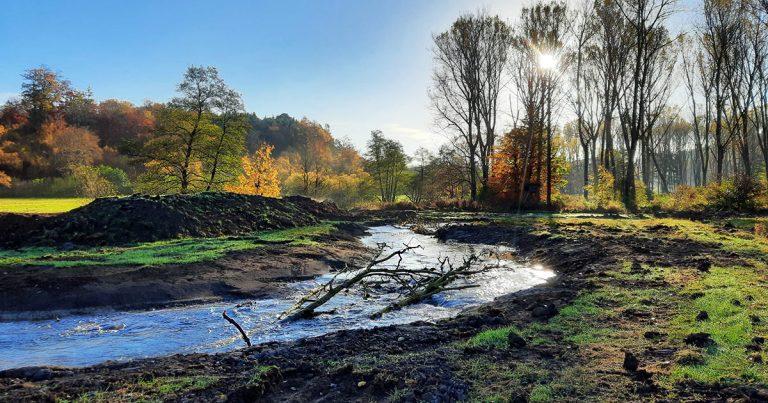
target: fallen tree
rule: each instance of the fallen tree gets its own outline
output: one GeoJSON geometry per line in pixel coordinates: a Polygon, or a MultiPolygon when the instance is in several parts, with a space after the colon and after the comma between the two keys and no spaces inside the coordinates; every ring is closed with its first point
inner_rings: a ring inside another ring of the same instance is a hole
{"type": "Polygon", "coordinates": [[[372,315],[373,320],[385,314],[422,301],[440,292],[471,288],[479,285],[467,282],[469,277],[490,270],[492,265],[477,267],[480,259],[474,252],[464,258],[460,265],[454,265],[447,257],[438,259],[438,265],[434,267],[410,268],[402,266],[404,253],[422,247],[407,245],[386,255],[385,252],[389,246],[382,243],[377,245],[377,251],[372,260],[362,269],[351,269],[346,267],[333,276],[330,281],[313,289],[290,308],[280,315],[281,320],[291,320],[317,316],[317,309],[328,302],[340,292],[360,287],[366,296],[375,291],[398,294],[396,301],[372,315]],[[387,267],[382,264],[394,259],[398,259],[393,266],[387,267]],[[465,282],[457,284],[461,279],[465,282]]]}

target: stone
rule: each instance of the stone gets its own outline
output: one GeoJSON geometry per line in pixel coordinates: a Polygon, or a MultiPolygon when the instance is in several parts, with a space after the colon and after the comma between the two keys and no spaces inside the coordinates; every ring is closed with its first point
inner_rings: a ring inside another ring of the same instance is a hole
{"type": "Polygon", "coordinates": [[[652,340],[661,338],[661,337],[665,335],[660,332],[656,331],[646,331],[644,334],[644,338],[652,340]]]}
{"type": "Polygon", "coordinates": [[[514,332],[510,332],[507,339],[508,339],[508,344],[509,348],[521,348],[526,346],[527,345],[527,341],[522,337],[514,332]]]}
{"type": "Polygon", "coordinates": [[[765,343],[765,338],[761,336],[756,336],[752,338],[752,342],[755,344],[761,345],[765,343]]]}
{"type": "Polygon", "coordinates": [[[358,388],[362,388],[366,386],[366,381],[359,381],[357,384],[358,388]]]}
{"type": "Polygon", "coordinates": [[[547,319],[557,315],[557,309],[551,304],[543,304],[535,307],[531,310],[531,315],[536,318],[542,318],[547,319]]]}
{"type": "Polygon", "coordinates": [[[622,365],[625,370],[632,372],[637,371],[637,370],[639,366],[639,361],[635,355],[630,352],[626,351],[625,354],[624,358],[623,365],[622,365]]]}
{"type": "Polygon", "coordinates": [[[711,337],[709,333],[701,332],[693,333],[685,337],[684,342],[689,345],[693,345],[694,346],[703,348],[711,346],[715,344],[714,340],[711,337]]]}

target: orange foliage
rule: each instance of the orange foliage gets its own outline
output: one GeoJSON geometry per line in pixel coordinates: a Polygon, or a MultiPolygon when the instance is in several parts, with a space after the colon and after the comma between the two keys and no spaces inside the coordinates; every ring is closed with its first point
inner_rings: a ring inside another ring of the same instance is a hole
{"type": "MultiPolygon", "coordinates": [[[[0,168],[17,168],[21,165],[21,160],[18,154],[14,152],[7,151],[11,143],[3,139],[8,130],[2,125],[0,125],[0,168]]],[[[11,177],[1,169],[0,170],[0,186],[5,187],[11,187],[11,177]]]]}
{"type": "MultiPolygon", "coordinates": [[[[536,157],[543,145],[535,140],[529,142],[529,134],[525,128],[518,128],[504,135],[496,149],[493,158],[492,172],[489,181],[489,186],[494,199],[501,204],[508,206],[516,206],[520,199],[521,188],[523,192],[522,202],[524,206],[533,206],[545,200],[547,183],[545,159],[543,157],[540,166],[536,157]],[[529,158],[525,157],[530,142],[529,158]]],[[[553,158],[553,192],[554,194],[562,178],[563,162],[561,158],[553,158]]]]}
{"type": "Polygon", "coordinates": [[[71,164],[90,165],[102,159],[103,151],[99,145],[99,138],[86,128],[68,126],[62,119],[53,119],[44,123],[41,128],[42,142],[51,148],[53,155],[53,163],[58,169],[65,168],[71,164]]]}
{"type": "Polygon", "coordinates": [[[244,194],[265,196],[270,197],[278,197],[280,194],[280,182],[278,178],[278,172],[274,161],[271,155],[274,146],[265,144],[261,144],[252,156],[243,156],[242,161],[243,173],[239,176],[236,184],[225,186],[225,190],[232,192],[244,194]]]}

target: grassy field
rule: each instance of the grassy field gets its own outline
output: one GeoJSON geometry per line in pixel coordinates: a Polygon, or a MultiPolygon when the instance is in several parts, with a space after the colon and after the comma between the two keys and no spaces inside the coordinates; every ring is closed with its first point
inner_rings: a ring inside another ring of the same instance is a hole
{"type": "Polygon", "coordinates": [[[480,332],[465,342],[467,346],[503,350],[507,348],[510,332],[526,337],[531,344],[544,346],[563,343],[573,346],[575,361],[579,363],[556,372],[545,371],[540,361],[521,363],[512,369],[496,367],[494,361],[482,359],[476,362],[460,362],[466,375],[478,381],[473,384],[473,393],[478,400],[493,401],[511,389],[525,389],[534,383],[528,397],[529,401],[550,401],[597,394],[608,400],[621,400],[632,385],[625,376],[612,377],[608,383],[609,368],[621,368],[624,351],[672,351],[673,356],[657,358],[643,356],[643,366],[656,374],[659,387],[674,399],[677,386],[689,382],[715,387],[749,384],[768,385],[768,371],[760,343],[768,328],[768,296],[766,292],[768,239],[754,232],[755,223],[764,222],[764,218],[743,220],[737,224],[729,220],[714,225],[684,220],[663,219],[614,219],[553,217],[548,219],[527,219],[526,223],[550,228],[555,235],[568,237],[568,227],[585,223],[596,229],[619,229],[624,234],[637,233],[657,225],[666,225],[672,230],[664,237],[695,240],[734,254],[737,263],[725,266],[714,265],[706,273],[690,267],[643,265],[639,272],[631,269],[632,261],[625,261],[604,276],[593,280],[594,288],[586,291],[547,323],[535,323],[523,328],[509,326],[480,332]],[[712,346],[704,348],[686,346],[682,339],[695,332],[707,332],[715,342],[712,346]],[[700,312],[708,312],[706,320],[696,318],[700,312]],[[739,228],[727,232],[722,228],[739,228]],[[641,313],[639,320],[633,315],[641,313]]]}
{"type": "Polygon", "coordinates": [[[218,259],[229,252],[243,251],[261,247],[270,242],[285,242],[291,245],[312,245],[316,243],[311,239],[318,235],[327,234],[333,229],[333,225],[328,223],[320,225],[255,233],[248,236],[207,238],[191,238],[168,240],[144,243],[130,246],[110,247],[98,247],[68,251],[61,251],[51,247],[36,247],[17,250],[0,250],[0,266],[44,266],[65,267],[88,266],[113,266],[179,264],[185,264],[218,259]]]}
{"type": "Polygon", "coordinates": [[[85,198],[0,198],[0,213],[6,212],[11,213],[58,213],[65,212],[89,203],[93,199],[85,198]]]}

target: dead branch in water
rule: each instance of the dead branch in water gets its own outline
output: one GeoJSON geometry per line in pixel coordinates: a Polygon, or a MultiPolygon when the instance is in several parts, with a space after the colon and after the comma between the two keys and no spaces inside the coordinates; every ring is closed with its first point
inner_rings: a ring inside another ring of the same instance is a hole
{"type": "Polygon", "coordinates": [[[388,245],[379,243],[376,255],[366,267],[357,271],[344,269],[339,272],[328,282],[312,290],[292,307],[281,314],[279,318],[291,320],[316,316],[316,309],[329,301],[340,292],[360,285],[367,296],[372,288],[399,294],[401,298],[370,317],[376,319],[387,313],[421,301],[443,291],[457,290],[476,287],[477,285],[467,283],[455,285],[458,280],[465,280],[471,276],[487,271],[494,266],[473,267],[481,259],[474,253],[465,258],[461,265],[455,267],[448,258],[440,258],[438,267],[410,268],[402,267],[403,254],[419,246],[407,246],[382,257],[388,245]],[[392,267],[383,267],[379,265],[397,257],[397,263],[392,267]]]}
{"type": "Polygon", "coordinates": [[[374,257],[368,265],[353,276],[342,281],[338,277],[354,272],[346,268],[341,270],[337,274],[332,277],[330,281],[314,289],[301,299],[292,307],[281,314],[279,319],[293,319],[308,318],[315,315],[315,310],[327,302],[341,291],[351,288],[362,281],[367,277],[385,274],[386,269],[375,267],[380,264],[397,257],[398,261],[396,269],[398,269],[402,261],[402,255],[413,249],[420,248],[420,245],[416,246],[405,245],[402,249],[394,251],[388,255],[381,257],[388,246],[382,243],[378,245],[377,251],[374,257]]]}
{"type": "Polygon", "coordinates": [[[250,340],[246,333],[240,325],[233,319],[227,315],[226,311],[227,310],[223,311],[222,316],[230,323],[235,326],[240,333],[241,336],[249,348],[252,345],[250,340]]]}
{"type": "Polygon", "coordinates": [[[467,284],[450,286],[459,279],[465,279],[470,276],[484,272],[493,267],[488,266],[472,269],[472,265],[479,262],[479,256],[472,254],[465,258],[463,262],[460,266],[454,267],[448,258],[439,259],[439,267],[435,268],[424,274],[420,274],[416,281],[410,283],[404,284],[405,293],[401,293],[402,297],[395,302],[389,305],[371,316],[371,319],[376,319],[387,313],[398,310],[426,299],[440,292],[478,287],[478,284],[467,284]]]}

